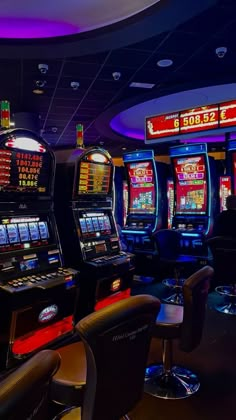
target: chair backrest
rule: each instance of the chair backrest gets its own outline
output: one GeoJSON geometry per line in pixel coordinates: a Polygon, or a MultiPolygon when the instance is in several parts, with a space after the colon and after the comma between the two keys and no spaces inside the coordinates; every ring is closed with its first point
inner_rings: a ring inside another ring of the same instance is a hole
{"type": "Polygon", "coordinates": [[[180,239],[181,237],[179,232],[175,230],[169,229],[164,229],[157,231],[155,234],[155,238],[158,250],[159,257],[161,258],[168,259],[173,259],[178,258],[181,249],[180,244],[180,239]]]}
{"type": "Polygon", "coordinates": [[[214,277],[216,285],[221,284],[225,284],[236,283],[236,263],[235,265],[236,257],[236,240],[235,238],[220,236],[216,236],[207,240],[207,244],[211,251],[213,258],[213,265],[215,273],[214,277]]]}
{"type": "Polygon", "coordinates": [[[142,396],[145,372],[151,336],[151,331],[160,308],[160,302],[157,298],[147,295],[138,295],[113,304],[87,316],[76,325],[76,329],[80,335],[85,345],[87,361],[87,374],[84,401],[82,409],[82,420],[99,420],[103,418],[107,420],[116,420],[133,408],[142,396]]]}
{"type": "Polygon", "coordinates": [[[180,342],[180,347],[182,351],[190,352],[200,344],[204,324],[207,300],[208,292],[210,287],[210,283],[214,274],[214,269],[209,266],[205,266],[189,277],[185,282],[183,287],[184,307],[184,311],[180,342]]]}
{"type": "Polygon", "coordinates": [[[59,367],[60,363],[60,356],[56,351],[50,350],[42,350],[22,365],[0,382],[0,420],[47,420],[49,415],[49,398],[48,394],[49,390],[49,384],[52,377],[59,367]]]}

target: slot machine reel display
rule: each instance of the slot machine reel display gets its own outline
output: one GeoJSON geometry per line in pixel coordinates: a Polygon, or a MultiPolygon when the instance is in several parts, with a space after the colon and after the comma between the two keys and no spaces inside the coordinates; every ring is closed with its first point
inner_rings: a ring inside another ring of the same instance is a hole
{"type": "Polygon", "coordinates": [[[59,230],[65,261],[74,267],[80,267],[80,283],[79,306],[82,316],[101,307],[129,296],[133,269],[133,255],[122,251],[120,245],[116,224],[113,213],[113,183],[114,167],[109,153],[102,149],[96,147],[87,149],[76,149],[66,162],[58,162],[57,167],[55,198],[55,207],[59,230]],[[61,188],[62,181],[67,183],[64,197],[61,188]]]}
{"type": "Polygon", "coordinates": [[[155,253],[155,242],[152,235],[159,229],[167,227],[167,174],[166,164],[155,161],[153,150],[139,150],[141,151],[130,152],[123,155],[123,158],[126,171],[126,175],[128,186],[128,209],[127,213],[126,224],[122,230],[125,237],[128,248],[131,252],[138,253],[155,253]]]}
{"type": "Polygon", "coordinates": [[[216,177],[213,157],[208,157],[206,144],[197,144],[199,145],[177,146],[170,148],[170,154],[174,177],[174,194],[175,196],[174,207],[173,228],[179,230],[182,236],[182,243],[184,251],[194,255],[204,255],[208,253],[208,248],[204,245],[205,239],[211,235],[216,208],[216,177]]]}
{"type": "Polygon", "coordinates": [[[72,335],[74,330],[74,314],[78,291],[78,271],[63,267],[61,250],[53,210],[53,202],[52,198],[54,182],[55,158],[49,147],[42,138],[29,130],[16,129],[3,132],[0,136],[0,317],[1,321],[0,332],[0,365],[2,369],[10,367],[16,363],[27,358],[40,348],[47,346],[53,346],[72,335]]]}

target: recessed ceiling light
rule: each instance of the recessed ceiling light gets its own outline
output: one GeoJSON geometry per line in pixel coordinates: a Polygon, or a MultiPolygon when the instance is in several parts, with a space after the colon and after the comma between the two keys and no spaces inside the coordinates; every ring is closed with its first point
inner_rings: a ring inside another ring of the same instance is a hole
{"type": "Polygon", "coordinates": [[[39,95],[44,93],[45,92],[41,89],[33,89],[33,93],[36,94],[38,94],[39,95]]]}
{"type": "Polygon", "coordinates": [[[163,60],[159,60],[157,63],[158,66],[161,67],[168,67],[172,65],[173,64],[173,60],[169,59],[161,59],[163,60]]]}
{"type": "Polygon", "coordinates": [[[130,83],[129,87],[142,88],[146,89],[150,89],[154,87],[156,85],[152,83],[133,82],[131,83],[130,83]]]}
{"type": "Polygon", "coordinates": [[[128,149],[126,147],[122,147],[123,152],[124,151],[128,149]]]}

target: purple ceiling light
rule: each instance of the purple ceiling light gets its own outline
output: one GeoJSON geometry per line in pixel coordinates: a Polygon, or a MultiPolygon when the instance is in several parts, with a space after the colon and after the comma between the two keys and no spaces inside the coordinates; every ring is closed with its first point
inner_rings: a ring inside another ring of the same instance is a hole
{"type": "Polygon", "coordinates": [[[6,18],[0,17],[0,38],[17,38],[22,39],[39,38],[43,38],[54,37],[62,35],[69,35],[81,32],[80,31],[79,28],[75,25],[69,23],[39,19],[13,18],[6,18]]]}

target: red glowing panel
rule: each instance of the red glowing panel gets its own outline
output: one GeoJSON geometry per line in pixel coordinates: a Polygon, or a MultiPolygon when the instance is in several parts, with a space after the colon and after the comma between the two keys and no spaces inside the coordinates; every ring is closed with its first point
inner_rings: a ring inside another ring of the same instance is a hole
{"type": "Polygon", "coordinates": [[[12,347],[12,353],[16,355],[21,355],[28,354],[34,351],[39,349],[49,343],[51,343],[56,340],[73,331],[73,323],[72,316],[69,316],[60,321],[57,322],[52,325],[42,328],[15,340],[12,347]]]}
{"type": "Polygon", "coordinates": [[[174,169],[176,185],[176,213],[181,214],[205,214],[207,210],[207,176],[204,156],[191,156],[193,157],[175,158],[173,159],[174,165],[174,169]]]}
{"type": "Polygon", "coordinates": [[[129,195],[129,209],[130,213],[136,214],[136,213],[140,214],[144,213],[155,214],[155,194],[154,175],[154,169],[151,161],[142,162],[130,163],[127,164],[130,188],[129,195]]]}
{"type": "Polygon", "coordinates": [[[236,126],[236,100],[233,101],[222,103],[220,105],[220,127],[236,126]]]}
{"type": "Polygon", "coordinates": [[[236,152],[234,152],[232,153],[233,167],[233,179],[234,191],[234,195],[236,192],[236,152]]]}
{"type": "Polygon", "coordinates": [[[176,112],[175,113],[160,115],[161,116],[150,117],[146,119],[146,137],[148,140],[171,136],[179,133],[179,114],[180,113],[176,112]]]}
{"type": "Polygon", "coordinates": [[[191,109],[180,112],[180,134],[191,133],[201,131],[218,128],[218,120],[219,116],[218,105],[212,105],[208,106],[205,106],[191,109]]]}
{"type": "Polygon", "coordinates": [[[220,180],[220,212],[224,210],[226,210],[226,199],[231,193],[231,178],[228,176],[221,176],[219,182],[220,180]]]}
{"type": "Polygon", "coordinates": [[[114,303],[130,297],[131,290],[130,288],[125,290],[124,290],[109,296],[97,302],[95,306],[95,311],[96,311],[103,308],[108,306],[114,303]]]}

